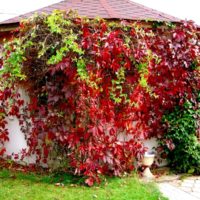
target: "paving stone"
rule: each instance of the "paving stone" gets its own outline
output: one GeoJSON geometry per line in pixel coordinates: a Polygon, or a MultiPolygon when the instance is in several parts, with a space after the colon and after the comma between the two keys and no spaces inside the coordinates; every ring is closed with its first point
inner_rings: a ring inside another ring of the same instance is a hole
{"type": "Polygon", "coordinates": [[[193,187],[192,190],[194,192],[198,192],[200,196],[200,188],[193,187]]]}
{"type": "Polygon", "coordinates": [[[194,195],[193,196],[186,192],[185,192],[182,190],[178,188],[171,185],[169,184],[171,183],[161,183],[160,182],[159,187],[164,196],[168,197],[169,199],[170,200],[199,200],[198,196],[195,195],[197,194],[193,192],[194,195]]]}
{"type": "Polygon", "coordinates": [[[166,175],[162,180],[161,178],[162,182],[159,182],[158,180],[159,187],[162,193],[171,200],[200,200],[200,176],[195,176],[187,177],[186,179],[182,180],[175,179],[173,175],[171,176],[170,174],[169,179],[166,175]]]}
{"type": "Polygon", "coordinates": [[[166,175],[162,176],[156,179],[156,182],[169,182],[176,181],[181,177],[178,175],[166,175]]]}
{"type": "Polygon", "coordinates": [[[186,192],[192,192],[193,191],[191,187],[180,187],[180,189],[186,192]]]}
{"type": "Polygon", "coordinates": [[[191,179],[187,179],[182,182],[184,183],[193,183],[197,180],[191,179]]]}
{"type": "Polygon", "coordinates": [[[200,188],[200,184],[195,183],[194,186],[194,187],[199,188],[200,188]]]}
{"type": "Polygon", "coordinates": [[[189,194],[191,194],[191,195],[199,199],[200,199],[200,193],[198,192],[193,192],[189,194]]]}
{"type": "Polygon", "coordinates": [[[200,180],[197,179],[195,182],[195,183],[200,185],[200,180]]]}
{"type": "Polygon", "coordinates": [[[194,181],[189,181],[191,182],[184,182],[180,185],[183,187],[191,187],[191,189],[194,185],[194,181]]]}
{"type": "Polygon", "coordinates": [[[196,176],[190,176],[185,180],[197,180],[199,178],[196,176]]]}

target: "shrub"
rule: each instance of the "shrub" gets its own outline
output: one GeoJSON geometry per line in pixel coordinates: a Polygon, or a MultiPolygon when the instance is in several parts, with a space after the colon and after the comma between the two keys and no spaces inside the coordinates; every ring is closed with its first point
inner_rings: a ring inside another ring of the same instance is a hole
{"type": "Polygon", "coordinates": [[[191,102],[187,101],[182,107],[176,107],[174,111],[165,115],[163,119],[166,126],[166,132],[161,139],[160,142],[162,149],[162,154],[166,154],[167,160],[168,158],[169,163],[173,168],[179,172],[189,173],[193,173],[200,174],[200,144],[197,138],[197,130],[199,129],[200,109],[196,101],[196,106],[191,102]]]}

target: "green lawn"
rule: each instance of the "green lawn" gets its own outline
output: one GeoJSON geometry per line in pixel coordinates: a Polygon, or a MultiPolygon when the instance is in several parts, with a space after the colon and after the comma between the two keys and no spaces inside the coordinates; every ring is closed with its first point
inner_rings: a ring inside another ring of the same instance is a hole
{"type": "Polygon", "coordinates": [[[96,200],[94,199],[101,200],[164,200],[164,199],[155,185],[151,183],[145,184],[138,180],[137,176],[133,175],[125,178],[115,178],[109,179],[107,184],[103,184],[100,186],[90,188],[86,186],[74,185],[78,181],[75,177],[68,175],[57,176],[37,175],[32,173],[26,174],[18,172],[12,172],[4,169],[0,171],[0,200],[96,200]],[[64,187],[59,186],[55,186],[55,182],[60,182],[64,183],[64,187]]]}

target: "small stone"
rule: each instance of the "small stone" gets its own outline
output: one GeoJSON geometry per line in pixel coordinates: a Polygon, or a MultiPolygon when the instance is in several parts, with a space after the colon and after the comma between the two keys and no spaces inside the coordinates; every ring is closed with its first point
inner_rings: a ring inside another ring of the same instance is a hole
{"type": "Polygon", "coordinates": [[[193,179],[187,179],[182,182],[184,183],[194,183],[196,181],[193,179]]]}
{"type": "Polygon", "coordinates": [[[200,188],[194,188],[196,187],[192,188],[193,193],[194,192],[198,192],[200,195],[200,188]]]}
{"type": "Polygon", "coordinates": [[[71,187],[77,187],[79,185],[75,184],[70,184],[71,187]]]}
{"type": "Polygon", "coordinates": [[[180,185],[183,187],[191,187],[192,188],[194,184],[194,181],[190,180],[192,181],[185,181],[180,185]]]}
{"type": "Polygon", "coordinates": [[[186,192],[192,192],[192,188],[188,187],[181,187],[180,189],[186,192]]]}
{"type": "Polygon", "coordinates": [[[195,188],[199,188],[200,190],[200,184],[195,183],[194,186],[195,188]]]}
{"type": "Polygon", "coordinates": [[[195,183],[195,184],[199,184],[200,186],[200,180],[196,180],[195,183]]]}
{"type": "Polygon", "coordinates": [[[59,187],[57,186],[64,187],[64,184],[62,183],[55,183],[55,186],[59,187]]]}
{"type": "Polygon", "coordinates": [[[191,193],[190,194],[198,198],[200,198],[200,192],[193,192],[191,193]]]}
{"type": "Polygon", "coordinates": [[[55,186],[60,186],[60,183],[55,183],[55,186]]]}

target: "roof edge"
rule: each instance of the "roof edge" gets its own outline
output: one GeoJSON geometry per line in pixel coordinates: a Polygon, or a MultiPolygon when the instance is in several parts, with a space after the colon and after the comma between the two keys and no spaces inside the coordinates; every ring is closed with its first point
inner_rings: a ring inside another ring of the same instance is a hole
{"type": "MultiPolygon", "coordinates": [[[[151,10],[152,12],[153,13],[158,16],[158,19],[153,19],[149,18],[145,19],[140,19],[136,17],[134,19],[134,13],[132,18],[127,18],[124,16],[116,17],[116,19],[120,19],[138,21],[152,21],[157,22],[161,21],[166,22],[181,22],[181,19],[178,18],[162,12],[157,10],[133,1],[129,0],[124,0],[124,1],[133,5],[136,5],[146,11],[151,10]],[[161,20],[159,20],[159,17],[164,18],[161,20]]],[[[20,15],[0,22],[0,26],[4,25],[8,25],[7,26],[13,23],[15,24],[20,22],[25,16],[27,14],[33,14],[39,12],[44,9],[49,7],[53,7],[60,3],[64,2],[67,0],[63,0],[56,3],[46,6],[40,8],[36,10],[31,11],[20,15]]],[[[114,17],[110,17],[112,18],[115,18],[115,14],[116,14],[113,9],[108,9],[109,4],[107,4],[107,0],[99,0],[102,5],[109,15],[114,17]]],[[[76,1],[72,3],[74,4],[76,2],[77,4],[77,1],[76,1]]],[[[106,19],[108,18],[103,18],[106,19]]]]}
{"type": "MultiPolygon", "coordinates": [[[[134,2],[130,0],[125,0],[130,3],[135,4],[143,8],[145,8],[149,10],[150,9],[154,12],[158,13],[156,12],[158,12],[164,15],[164,16],[169,18],[169,21],[174,22],[181,22],[182,19],[179,18],[163,12],[161,11],[159,11],[155,9],[145,5],[139,3],[134,1],[134,2]],[[173,21],[170,19],[172,18],[176,19],[173,21]]],[[[159,20],[155,20],[153,21],[157,21],[159,20]]]]}

